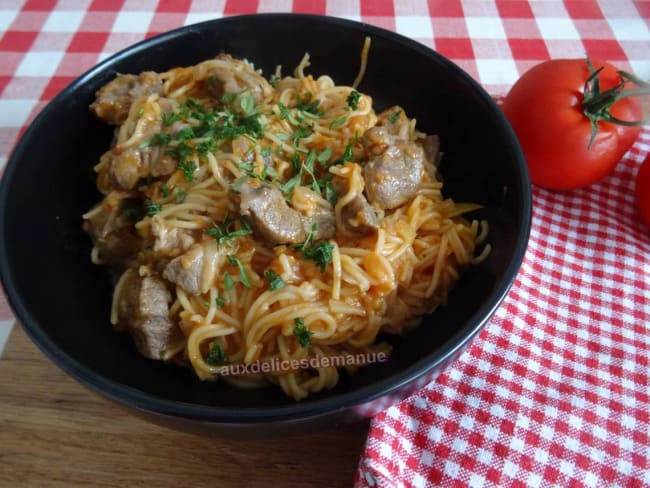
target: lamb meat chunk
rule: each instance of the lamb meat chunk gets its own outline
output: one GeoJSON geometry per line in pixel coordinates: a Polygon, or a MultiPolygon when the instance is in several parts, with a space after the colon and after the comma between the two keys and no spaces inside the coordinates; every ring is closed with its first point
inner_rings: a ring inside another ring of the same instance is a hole
{"type": "Polygon", "coordinates": [[[364,167],[365,190],[369,200],[372,204],[384,209],[393,209],[405,203],[413,197],[419,188],[421,183],[424,163],[424,151],[421,146],[412,142],[402,141],[387,147],[383,153],[370,159],[364,167]]]}
{"type": "Polygon", "coordinates": [[[363,195],[358,195],[343,208],[342,215],[345,227],[348,232],[354,232],[360,234],[367,234],[375,230],[379,227],[379,220],[375,211],[363,195]]]}
{"type": "Polygon", "coordinates": [[[119,75],[111,81],[98,90],[95,102],[89,107],[99,118],[112,125],[120,125],[124,123],[128,116],[134,99],[140,96],[155,93],[159,93],[162,89],[162,83],[158,74],[154,72],[144,72],[139,75],[125,74],[119,75]]]}
{"type": "Polygon", "coordinates": [[[197,295],[201,293],[201,277],[203,266],[204,256],[203,247],[199,244],[194,244],[186,253],[171,260],[164,270],[163,277],[181,287],[189,293],[197,295]]]}
{"type": "Polygon", "coordinates": [[[262,102],[266,96],[272,92],[272,88],[266,79],[261,75],[253,70],[241,60],[238,60],[227,54],[220,54],[214,59],[222,63],[217,63],[213,60],[204,61],[194,67],[194,78],[197,80],[206,80],[208,90],[213,97],[217,99],[221,98],[225,93],[240,93],[246,90],[253,96],[256,103],[258,104],[262,102]],[[229,67],[222,66],[223,61],[232,65],[229,67]]]}
{"type": "Polygon", "coordinates": [[[131,147],[117,154],[113,155],[110,165],[110,175],[120,189],[129,190],[133,189],[141,178],[145,176],[149,173],[149,169],[143,157],[143,153],[140,149],[131,147]]]}
{"type": "Polygon", "coordinates": [[[96,94],[96,100],[90,107],[99,118],[112,125],[121,125],[127,118],[132,102],[132,97],[131,93],[137,81],[137,76],[128,74],[129,75],[119,75],[114,79],[102,87],[96,94]]]}
{"type": "Polygon", "coordinates": [[[151,219],[151,231],[154,238],[154,252],[160,252],[169,255],[175,255],[188,249],[196,242],[191,230],[170,226],[166,220],[155,214],[151,219]]]}
{"type": "Polygon", "coordinates": [[[300,213],[288,205],[281,192],[277,188],[267,185],[260,185],[256,189],[246,184],[240,188],[241,199],[240,204],[240,214],[248,217],[255,232],[259,237],[272,244],[298,243],[307,239],[300,213]]]}
{"type": "MultiPolygon", "coordinates": [[[[380,223],[376,211],[368,202],[364,195],[360,193],[342,208],[341,213],[344,228],[341,230],[345,233],[353,233],[363,235],[367,234],[378,228],[380,223]]],[[[343,178],[335,177],[333,181],[334,188],[337,193],[341,195],[348,191],[347,184],[343,178]]]]}
{"type": "Polygon", "coordinates": [[[309,216],[303,216],[303,228],[307,234],[316,226],[312,238],[316,240],[325,239],[333,239],[336,233],[336,219],[335,215],[331,209],[320,208],[309,216]]]}
{"type": "Polygon", "coordinates": [[[88,233],[99,252],[99,257],[104,263],[115,266],[124,266],[135,255],[141,244],[141,238],[137,235],[124,215],[124,200],[114,198],[109,195],[98,205],[89,211],[84,217],[83,229],[88,233]]]}
{"type": "Polygon", "coordinates": [[[153,276],[147,277],[141,277],[130,269],[127,282],[123,283],[121,296],[118,303],[118,327],[127,329],[131,335],[137,348],[142,355],[152,359],[160,359],[160,353],[181,339],[181,331],[169,316],[169,305],[173,299],[164,282],[159,278],[153,276]]]}

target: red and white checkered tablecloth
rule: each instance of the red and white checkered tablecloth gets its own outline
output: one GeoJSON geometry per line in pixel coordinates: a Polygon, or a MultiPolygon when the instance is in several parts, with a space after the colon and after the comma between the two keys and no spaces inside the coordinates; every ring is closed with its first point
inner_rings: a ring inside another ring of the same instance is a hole
{"type": "MultiPolygon", "coordinates": [[[[373,419],[356,478],[358,487],[447,486],[495,487],[500,486],[650,486],[650,230],[640,222],[633,195],[634,178],[641,162],[650,151],[650,128],[646,127],[637,142],[609,178],[587,189],[559,194],[535,188],[533,226],[529,249],[515,285],[493,319],[461,357],[433,383],[373,419]]],[[[523,71],[548,58],[589,56],[611,62],[650,80],[650,2],[641,0],[377,0],[0,0],[0,167],[4,165],[20,133],[51,98],[78,75],[107,56],[139,40],[176,27],[222,16],[258,12],[310,12],[359,20],[396,31],[432,47],[462,67],[494,95],[503,95],[523,71]]],[[[0,300],[0,321],[12,318],[6,303],[0,300]]]]}

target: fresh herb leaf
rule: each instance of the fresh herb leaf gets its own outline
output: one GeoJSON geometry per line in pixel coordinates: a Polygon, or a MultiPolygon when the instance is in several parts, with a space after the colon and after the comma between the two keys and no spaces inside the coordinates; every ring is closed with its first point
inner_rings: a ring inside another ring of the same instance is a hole
{"type": "Polygon", "coordinates": [[[389,121],[392,123],[396,123],[399,118],[401,113],[401,110],[397,110],[389,117],[389,121]]]}
{"type": "Polygon", "coordinates": [[[332,129],[337,128],[343,126],[346,122],[349,116],[345,115],[343,116],[338,118],[334,120],[329,124],[329,128],[332,129]]]}
{"type": "Polygon", "coordinates": [[[220,343],[215,340],[212,344],[210,351],[206,359],[205,363],[212,366],[217,365],[222,365],[227,364],[229,360],[220,343]]]}
{"type": "Polygon", "coordinates": [[[234,283],[233,279],[227,270],[224,273],[224,288],[227,292],[228,291],[232,290],[234,283]]]}
{"type": "Polygon", "coordinates": [[[328,147],[318,154],[317,159],[321,164],[326,164],[330,158],[332,154],[332,148],[328,147]]]}
{"type": "Polygon", "coordinates": [[[347,103],[349,107],[353,110],[359,109],[358,108],[358,103],[360,98],[360,94],[357,90],[352,90],[348,96],[347,99],[347,103]]]}
{"type": "Polygon", "coordinates": [[[145,200],[143,205],[144,207],[145,212],[147,216],[151,217],[155,215],[161,211],[162,207],[162,205],[158,203],[154,203],[154,202],[148,199],[146,200],[145,200]]]}
{"type": "Polygon", "coordinates": [[[255,100],[253,95],[248,95],[248,96],[240,98],[240,105],[242,110],[245,115],[252,115],[255,111],[255,100]]]}
{"type": "Polygon", "coordinates": [[[163,198],[167,198],[169,195],[169,189],[167,184],[165,183],[160,186],[160,191],[163,198]]]}
{"type": "Polygon", "coordinates": [[[179,141],[185,141],[189,139],[192,139],[196,137],[194,130],[191,126],[187,126],[178,131],[175,136],[175,139],[179,141]]]}
{"type": "Polygon", "coordinates": [[[239,270],[240,280],[247,288],[251,288],[251,283],[245,268],[243,264],[236,256],[232,255],[227,255],[227,260],[231,266],[237,266],[239,270]]]}
{"type": "Polygon", "coordinates": [[[309,91],[302,96],[303,97],[296,96],[296,109],[302,112],[316,116],[322,115],[324,113],[319,109],[320,101],[321,100],[317,99],[312,101],[312,95],[309,91]]]}
{"type": "Polygon", "coordinates": [[[186,181],[190,182],[194,182],[194,173],[197,169],[197,165],[194,161],[186,160],[178,163],[177,169],[181,171],[184,175],[186,181]]]}
{"type": "Polygon", "coordinates": [[[151,146],[156,146],[168,144],[171,140],[171,135],[164,133],[156,133],[148,140],[140,144],[140,148],[145,148],[151,146]]]}
{"type": "Polygon", "coordinates": [[[223,308],[226,302],[224,298],[222,297],[216,297],[215,300],[215,304],[217,307],[218,308],[223,308]]]}
{"type": "Polygon", "coordinates": [[[269,269],[264,272],[264,275],[269,282],[270,286],[270,290],[275,290],[280,289],[285,287],[286,285],[282,278],[273,270],[269,269]]]}
{"type": "Polygon", "coordinates": [[[268,146],[261,149],[260,153],[262,157],[267,157],[271,156],[272,152],[272,148],[269,146],[268,146]]]}
{"type": "Polygon", "coordinates": [[[332,251],[334,247],[330,242],[322,240],[318,242],[302,251],[304,257],[308,258],[316,262],[319,267],[321,272],[324,272],[326,267],[332,260],[332,251]]]}
{"type": "Polygon", "coordinates": [[[309,347],[312,345],[311,341],[311,337],[313,334],[306,326],[303,318],[294,318],[294,335],[298,340],[299,344],[303,347],[309,347]]]}
{"type": "Polygon", "coordinates": [[[183,189],[181,188],[176,189],[175,201],[178,205],[179,204],[184,202],[187,196],[187,192],[183,189]]]}
{"type": "Polygon", "coordinates": [[[329,179],[324,182],[325,197],[328,201],[334,207],[338,200],[338,193],[334,189],[331,179],[329,179]]]}
{"type": "Polygon", "coordinates": [[[246,236],[252,233],[252,229],[247,219],[240,218],[241,228],[237,229],[233,228],[235,222],[230,220],[228,217],[222,223],[214,223],[212,227],[205,230],[206,234],[211,236],[216,239],[218,244],[222,244],[226,243],[231,244],[231,242],[234,238],[246,236]]]}

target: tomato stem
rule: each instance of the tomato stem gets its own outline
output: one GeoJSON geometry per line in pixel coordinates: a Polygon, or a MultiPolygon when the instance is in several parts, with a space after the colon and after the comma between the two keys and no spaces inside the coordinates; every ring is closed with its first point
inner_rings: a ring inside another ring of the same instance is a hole
{"type": "Polygon", "coordinates": [[[644,124],[649,120],[646,118],[639,120],[627,121],[619,119],[611,115],[610,111],[612,106],[620,99],[650,94],[650,84],[623,70],[616,71],[620,78],[619,83],[613,87],[601,92],[599,76],[604,67],[595,70],[588,57],[587,64],[590,74],[585,82],[582,106],[583,113],[590,120],[592,127],[592,134],[587,148],[591,148],[598,131],[598,121],[604,121],[625,126],[639,126],[644,124]],[[625,86],[631,82],[639,88],[625,90],[625,86]]]}

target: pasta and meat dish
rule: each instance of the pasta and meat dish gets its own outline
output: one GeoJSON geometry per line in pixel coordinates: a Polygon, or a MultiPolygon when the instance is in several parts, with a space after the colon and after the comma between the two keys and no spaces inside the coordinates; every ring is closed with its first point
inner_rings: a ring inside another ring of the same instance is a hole
{"type": "MultiPolygon", "coordinates": [[[[110,268],[116,279],[110,320],[117,331],[129,331],[139,352],[147,357],[191,366],[201,380],[223,378],[245,388],[272,383],[297,400],[337,384],[341,368],[334,366],[292,368],[229,376],[222,373],[227,365],[355,356],[359,352],[388,351],[388,344],[378,341],[379,332],[399,334],[417,325],[419,318],[444,301],[465,268],[488,254],[489,244],[477,251],[487,232],[487,223],[467,220],[462,215],[479,207],[445,198],[436,168],[441,156],[438,136],[419,133],[414,122],[398,105],[376,114],[371,97],[350,86],[337,85],[330,77],[304,74],[310,60],[306,55],[291,76],[282,76],[280,67],[267,79],[248,62],[223,54],[193,66],[175,68],[162,73],[121,74],[99,90],[90,110],[115,129],[114,141],[96,165],[97,187],[104,198],[83,216],[83,227],[93,240],[92,261],[110,268]]],[[[350,372],[363,364],[345,364],[350,372]]]]}

